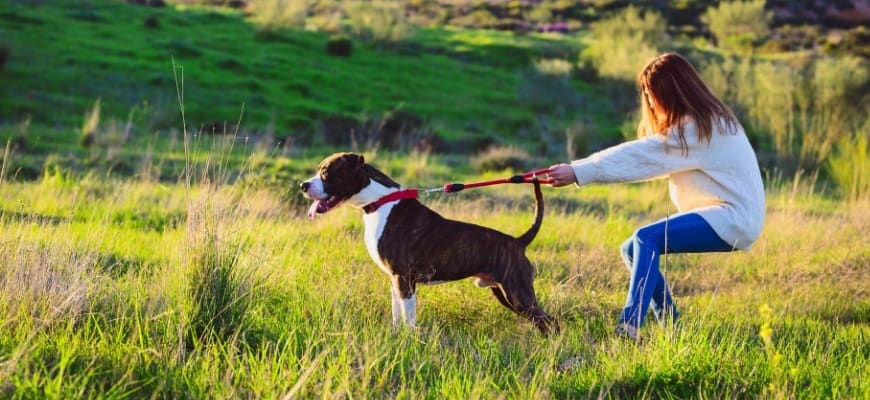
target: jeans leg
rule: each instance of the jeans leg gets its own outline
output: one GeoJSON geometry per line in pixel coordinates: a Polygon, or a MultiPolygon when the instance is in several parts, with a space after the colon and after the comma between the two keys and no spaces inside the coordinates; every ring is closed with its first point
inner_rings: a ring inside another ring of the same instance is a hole
{"type": "Polygon", "coordinates": [[[638,328],[643,324],[647,310],[652,302],[657,317],[666,317],[669,312],[672,319],[676,321],[677,313],[665,281],[659,270],[659,257],[663,253],[711,252],[732,251],[733,247],[722,241],[699,214],[689,213],[675,216],[640,228],[621,248],[623,260],[631,266],[631,279],[625,307],[620,318],[620,323],[628,323],[638,328]]]}
{"type": "MultiPolygon", "coordinates": [[[[650,304],[657,319],[660,321],[664,318],[669,318],[673,321],[676,321],[678,314],[669,289],[663,275],[654,288],[652,294],[652,298],[650,304]]],[[[626,266],[630,272],[634,269],[633,262],[634,244],[634,236],[624,242],[621,248],[621,255],[626,266]]]]}
{"type": "Polygon", "coordinates": [[[632,267],[630,283],[625,305],[619,323],[626,323],[639,328],[643,323],[652,298],[653,289],[658,285],[662,278],[658,269],[658,263],[659,255],[655,248],[648,243],[639,230],[632,238],[632,267]]]}
{"type": "Polygon", "coordinates": [[[669,289],[664,278],[662,278],[652,293],[652,300],[650,304],[656,318],[660,323],[675,322],[678,318],[679,313],[678,312],[669,289]]]}

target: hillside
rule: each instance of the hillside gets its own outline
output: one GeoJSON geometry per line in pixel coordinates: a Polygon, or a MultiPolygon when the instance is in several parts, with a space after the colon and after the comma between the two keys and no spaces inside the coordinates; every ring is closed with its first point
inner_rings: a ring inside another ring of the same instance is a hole
{"type": "MultiPolygon", "coordinates": [[[[33,126],[48,126],[71,135],[83,124],[85,114],[99,99],[103,121],[133,119],[136,135],[163,134],[182,127],[177,88],[183,92],[184,113],[189,130],[221,133],[239,128],[244,135],[268,132],[306,146],[329,139],[334,144],[347,144],[348,129],[356,128],[360,141],[395,114],[397,124],[415,124],[415,133],[442,147],[453,143],[452,151],[472,152],[489,143],[538,138],[539,121],[546,120],[548,128],[558,130],[573,122],[573,111],[558,116],[523,98],[530,61],[546,54],[576,55],[580,42],[578,38],[541,35],[517,36],[508,32],[491,32],[450,29],[422,29],[412,40],[390,47],[354,41],[350,57],[331,57],[325,49],[330,37],[322,33],[291,30],[263,33],[250,24],[243,13],[230,9],[186,7],[141,7],[113,1],[74,2],[53,0],[35,3],[8,2],[0,16],[4,26],[0,38],[10,50],[2,75],[4,84],[0,92],[0,118],[6,124],[16,124],[30,116],[33,126]]],[[[575,80],[572,84],[577,93],[586,93],[585,108],[597,110],[592,117],[604,127],[604,136],[619,136],[605,97],[593,94],[598,88],[575,80]]]]}

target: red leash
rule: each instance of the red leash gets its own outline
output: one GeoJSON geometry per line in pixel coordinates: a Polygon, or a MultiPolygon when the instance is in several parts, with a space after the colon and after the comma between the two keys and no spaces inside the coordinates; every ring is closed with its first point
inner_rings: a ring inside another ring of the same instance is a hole
{"type": "Polygon", "coordinates": [[[464,189],[508,183],[532,183],[536,181],[543,184],[549,184],[554,181],[551,179],[538,179],[537,176],[549,174],[550,169],[546,168],[528,172],[523,174],[512,176],[508,178],[496,179],[484,181],[468,183],[455,183],[445,184],[443,187],[430,189],[421,189],[411,188],[391,193],[375,201],[364,206],[363,209],[367,214],[375,211],[381,206],[389,202],[405,199],[415,199],[420,197],[420,192],[427,194],[437,192],[455,193],[464,189]]]}
{"type": "Polygon", "coordinates": [[[531,183],[536,180],[543,184],[548,184],[552,183],[552,179],[538,179],[537,175],[545,175],[549,173],[551,169],[547,168],[528,172],[520,175],[516,175],[506,178],[469,183],[453,183],[444,185],[439,191],[450,193],[457,192],[467,188],[473,188],[508,183],[531,183]]]}

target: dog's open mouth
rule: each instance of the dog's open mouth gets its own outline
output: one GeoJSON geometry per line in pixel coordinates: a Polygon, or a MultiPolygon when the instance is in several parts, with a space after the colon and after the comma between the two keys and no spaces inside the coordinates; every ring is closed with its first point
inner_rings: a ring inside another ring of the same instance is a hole
{"type": "Polygon", "coordinates": [[[309,219],[313,219],[316,214],[326,213],[341,203],[346,198],[337,196],[331,196],[327,198],[319,200],[315,200],[315,202],[311,204],[307,214],[309,219]]]}

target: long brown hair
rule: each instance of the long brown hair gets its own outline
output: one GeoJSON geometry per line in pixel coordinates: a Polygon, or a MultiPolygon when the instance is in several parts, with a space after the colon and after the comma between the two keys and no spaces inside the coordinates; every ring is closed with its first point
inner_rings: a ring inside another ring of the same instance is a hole
{"type": "Polygon", "coordinates": [[[637,80],[640,99],[642,116],[638,128],[638,136],[642,137],[654,134],[666,135],[668,129],[675,127],[683,154],[688,154],[688,145],[682,129],[687,117],[691,117],[697,127],[699,141],[703,140],[710,141],[712,136],[713,122],[717,123],[724,132],[735,134],[739,123],[731,110],[714,95],[691,64],[682,56],[672,51],[661,55],[650,61],[638,76],[637,80]],[[660,111],[655,111],[649,104],[650,95],[660,111]]]}

